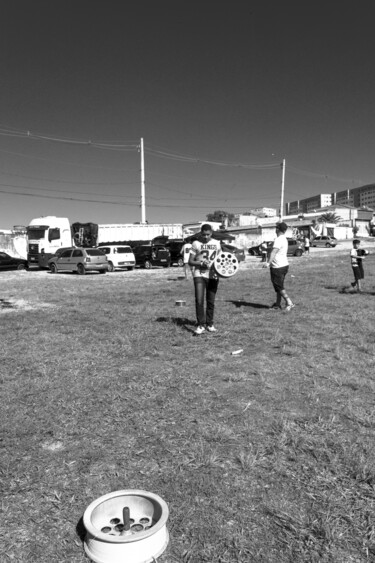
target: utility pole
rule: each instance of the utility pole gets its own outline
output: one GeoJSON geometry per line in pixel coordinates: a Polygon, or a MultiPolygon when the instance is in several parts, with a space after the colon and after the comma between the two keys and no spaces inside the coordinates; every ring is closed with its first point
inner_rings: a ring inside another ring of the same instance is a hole
{"type": "Polygon", "coordinates": [[[281,192],[280,211],[280,221],[284,220],[283,219],[284,200],[284,196],[285,176],[285,160],[284,158],[281,165],[282,169],[282,173],[281,188],[281,192]]]}
{"type": "Polygon", "coordinates": [[[140,169],[141,175],[141,223],[144,224],[146,223],[146,219],[145,198],[145,181],[144,160],[144,147],[143,138],[141,138],[140,143],[140,149],[141,167],[141,171],[140,169]]]}

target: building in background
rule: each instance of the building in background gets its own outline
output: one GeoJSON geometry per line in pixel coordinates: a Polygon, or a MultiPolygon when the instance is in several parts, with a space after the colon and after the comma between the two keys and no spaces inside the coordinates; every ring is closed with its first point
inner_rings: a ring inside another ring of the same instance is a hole
{"type": "Polygon", "coordinates": [[[286,203],[286,215],[301,214],[309,213],[333,205],[346,205],[357,208],[366,208],[375,209],[375,184],[371,184],[359,187],[347,189],[345,190],[329,194],[318,194],[314,196],[286,203]]]}
{"type": "Polygon", "coordinates": [[[333,202],[333,194],[320,194],[307,198],[286,203],[286,215],[302,214],[314,212],[315,210],[330,206],[333,202]]]}

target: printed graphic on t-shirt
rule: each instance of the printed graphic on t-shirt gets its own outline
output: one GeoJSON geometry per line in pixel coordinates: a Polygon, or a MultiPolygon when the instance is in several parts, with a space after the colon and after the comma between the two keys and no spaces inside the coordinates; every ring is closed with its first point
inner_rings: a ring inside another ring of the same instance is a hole
{"type": "Polygon", "coordinates": [[[217,275],[214,270],[212,266],[216,256],[221,249],[220,242],[216,240],[212,240],[207,243],[203,243],[199,241],[194,241],[192,248],[192,253],[202,261],[206,260],[209,262],[208,267],[204,268],[195,267],[194,276],[200,276],[213,278],[217,278],[217,275]]]}

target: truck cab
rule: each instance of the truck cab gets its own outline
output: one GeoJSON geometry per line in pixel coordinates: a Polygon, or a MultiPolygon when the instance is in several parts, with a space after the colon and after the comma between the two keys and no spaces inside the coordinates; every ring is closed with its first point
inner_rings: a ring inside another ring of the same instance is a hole
{"type": "Polygon", "coordinates": [[[61,218],[53,216],[34,218],[27,227],[27,258],[29,266],[36,266],[40,268],[48,268],[48,261],[55,253],[59,248],[72,246],[72,240],[70,224],[68,218],[61,218]]]}

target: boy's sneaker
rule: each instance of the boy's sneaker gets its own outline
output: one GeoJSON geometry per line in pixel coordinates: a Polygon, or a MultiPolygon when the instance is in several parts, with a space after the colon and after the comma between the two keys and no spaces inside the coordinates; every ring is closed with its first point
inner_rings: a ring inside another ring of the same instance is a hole
{"type": "Polygon", "coordinates": [[[206,329],[202,326],[198,326],[194,332],[195,335],[201,335],[205,330],[206,329]]]}
{"type": "Polygon", "coordinates": [[[351,286],[354,288],[356,286],[356,282],[351,282],[351,286]]]}
{"type": "Polygon", "coordinates": [[[285,311],[289,311],[296,306],[295,305],[295,304],[292,303],[286,306],[285,311]]]}
{"type": "Polygon", "coordinates": [[[269,307],[271,308],[269,309],[277,310],[281,309],[281,305],[279,305],[276,303],[275,303],[269,307]]]}
{"type": "Polygon", "coordinates": [[[217,332],[217,329],[213,326],[208,326],[207,324],[207,331],[212,332],[217,332]]]}

